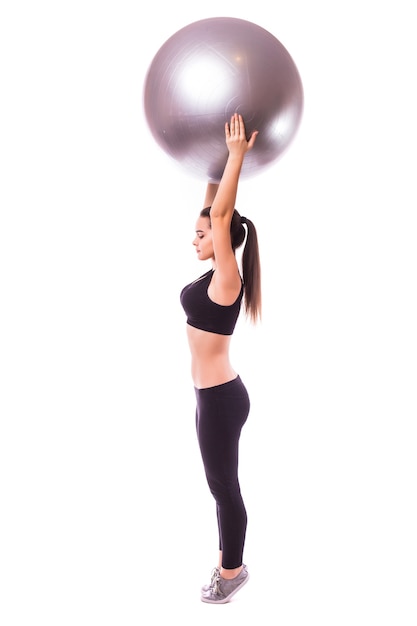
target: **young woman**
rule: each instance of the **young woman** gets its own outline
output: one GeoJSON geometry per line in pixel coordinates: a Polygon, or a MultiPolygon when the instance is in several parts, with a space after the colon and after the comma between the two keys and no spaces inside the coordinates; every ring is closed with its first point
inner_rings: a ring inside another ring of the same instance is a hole
{"type": "Polygon", "coordinates": [[[247,390],[229,360],[229,347],[243,297],[247,315],[255,322],[260,317],[261,303],[260,268],[257,234],[252,221],[240,216],[235,207],[239,178],[245,155],[255,144],[257,130],[247,141],[242,116],[235,114],[225,126],[225,139],[228,150],[228,159],[219,184],[208,183],[205,204],[196,225],[196,235],[194,243],[199,260],[211,260],[213,268],[181,291],[181,301],[187,317],[187,330],[192,362],[192,375],[197,400],[196,429],[207,481],[216,502],[219,537],[219,564],[213,571],[210,584],[202,588],[201,601],[212,603],[226,603],[248,581],[249,573],[242,560],[246,533],[247,517],[238,479],[238,453],[240,433],[249,413],[250,404],[247,390]],[[235,252],[246,241],[242,256],[242,275],[240,274],[235,252]]]}

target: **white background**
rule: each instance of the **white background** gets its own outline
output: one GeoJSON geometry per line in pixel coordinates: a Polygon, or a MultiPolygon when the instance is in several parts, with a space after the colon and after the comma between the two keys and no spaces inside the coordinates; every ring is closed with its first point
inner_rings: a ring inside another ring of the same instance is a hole
{"type": "Polygon", "coordinates": [[[5,0],[0,11],[1,374],[0,501],[1,625],[103,625],[163,624],[175,619],[188,624],[264,623],[285,625],[416,625],[416,336],[416,44],[412,2],[301,0],[243,2],[213,0],[207,7],[186,2],[147,4],[131,1],[28,2],[5,0]],[[216,607],[200,603],[199,592],[216,560],[215,510],[203,474],[194,433],[194,400],[179,292],[184,284],[206,269],[197,263],[191,243],[195,220],[203,200],[204,184],[183,172],[155,145],[142,114],[142,92],[147,68],[160,46],[177,30],[196,20],[220,16],[244,18],[266,28],[286,46],[301,73],[305,94],[304,116],[297,137],[284,157],[261,175],[241,183],[236,207],[258,227],[263,267],[264,319],[255,329],[241,318],[233,342],[233,361],[251,393],[252,411],[241,440],[241,481],[249,516],[245,557],[252,580],[228,606],[216,607]]]}

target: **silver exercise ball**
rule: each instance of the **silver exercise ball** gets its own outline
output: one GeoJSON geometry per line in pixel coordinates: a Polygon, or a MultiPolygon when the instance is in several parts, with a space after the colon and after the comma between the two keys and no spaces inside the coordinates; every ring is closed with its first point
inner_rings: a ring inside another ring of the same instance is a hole
{"type": "Polygon", "coordinates": [[[199,178],[220,180],[228,154],[224,133],[224,125],[235,111],[243,115],[248,138],[253,130],[260,131],[254,147],[246,156],[240,175],[248,177],[257,174],[281,156],[293,139],[300,123],[303,106],[303,89],[299,73],[288,51],[274,36],[260,26],[241,19],[220,17],[201,20],[188,25],[170,37],[155,55],[148,70],[144,87],[144,111],[149,128],[158,145],[191,174],[199,178]]]}

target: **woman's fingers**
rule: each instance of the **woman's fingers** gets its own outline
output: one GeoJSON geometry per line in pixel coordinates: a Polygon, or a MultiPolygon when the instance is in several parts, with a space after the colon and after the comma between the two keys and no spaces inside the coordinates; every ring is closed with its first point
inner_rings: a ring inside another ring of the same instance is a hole
{"type": "Polygon", "coordinates": [[[226,123],[226,127],[228,132],[232,135],[244,133],[245,129],[243,119],[241,115],[235,114],[231,116],[231,120],[229,124],[226,123]]]}
{"type": "Polygon", "coordinates": [[[236,139],[243,140],[247,141],[248,149],[251,149],[256,139],[258,131],[253,131],[249,140],[249,141],[246,140],[246,134],[244,121],[242,115],[238,114],[233,114],[229,123],[226,121],[225,128],[226,139],[236,139]]]}

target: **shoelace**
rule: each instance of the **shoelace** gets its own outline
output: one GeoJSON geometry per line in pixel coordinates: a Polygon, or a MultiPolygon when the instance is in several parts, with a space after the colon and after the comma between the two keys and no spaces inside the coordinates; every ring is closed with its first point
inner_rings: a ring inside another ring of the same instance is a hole
{"type": "Polygon", "coordinates": [[[221,591],[220,586],[220,579],[221,579],[220,575],[220,571],[217,569],[213,570],[211,585],[211,590],[214,595],[220,595],[221,591]]]}
{"type": "Polygon", "coordinates": [[[217,567],[216,567],[212,570],[211,575],[210,586],[211,588],[215,580],[217,575],[220,574],[220,569],[217,567]]]}

